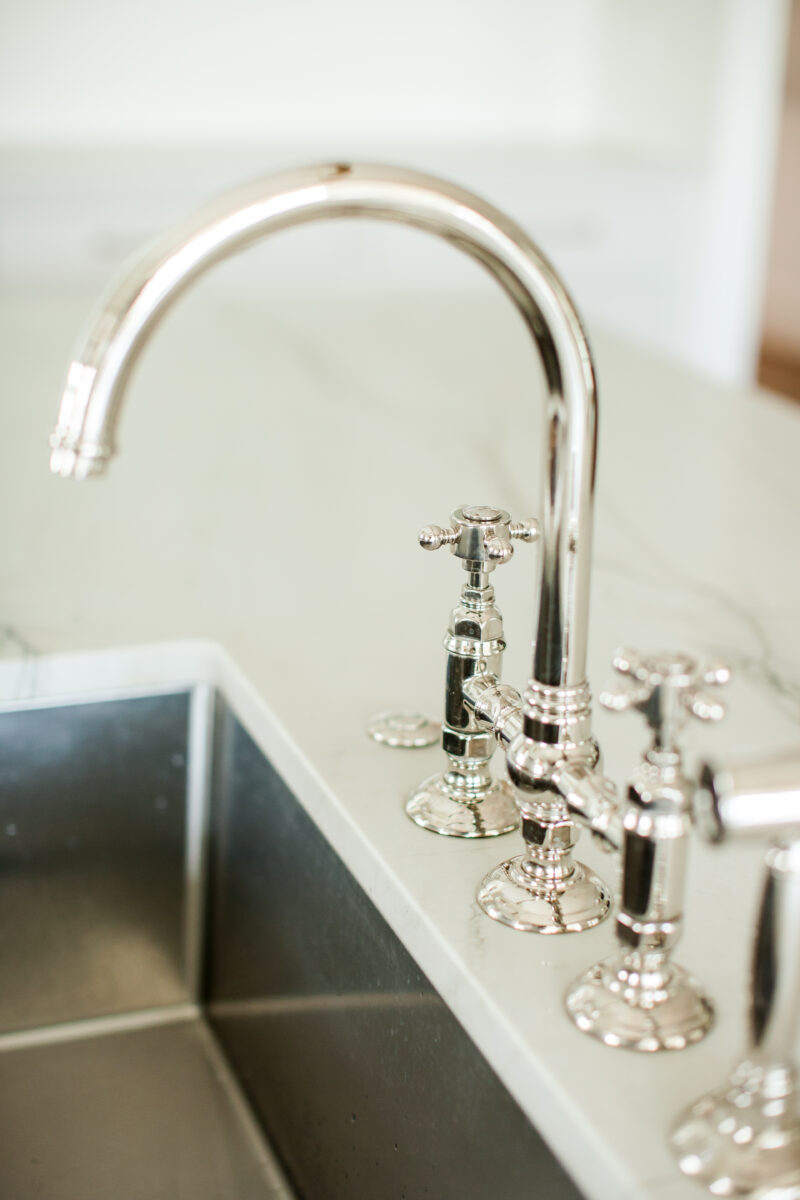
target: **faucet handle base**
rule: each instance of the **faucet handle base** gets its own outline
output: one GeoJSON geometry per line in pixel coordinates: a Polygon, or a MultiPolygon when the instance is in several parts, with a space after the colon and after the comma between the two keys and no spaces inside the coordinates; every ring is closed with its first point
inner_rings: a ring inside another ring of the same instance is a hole
{"type": "Polygon", "coordinates": [[[429,777],[423,781],[407,801],[405,811],[416,824],[432,832],[448,836],[467,838],[483,838],[496,836],[515,831],[519,826],[520,818],[513,787],[507,781],[491,780],[479,787],[464,787],[465,777],[456,772],[446,772],[429,777]]]}
{"type": "Polygon", "coordinates": [[[547,935],[580,932],[598,925],[609,913],[612,895],[606,884],[581,862],[572,862],[569,876],[556,881],[529,872],[530,860],[527,855],[520,855],[497,866],[483,879],[477,894],[478,903],[489,917],[517,930],[547,935]]]}
{"type": "Polygon", "coordinates": [[[677,965],[668,963],[650,972],[633,963],[625,956],[617,955],[596,964],[578,978],[566,996],[566,1011],[581,1031],[614,1048],[625,1048],[645,1053],[666,1050],[679,1050],[702,1039],[713,1024],[714,1013],[712,1005],[693,976],[677,965]]]}
{"type": "Polygon", "coordinates": [[[707,1187],[712,1194],[720,1196],[748,1196],[788,1200],[795,1200],[800,1194],[800,1120],[797,1113],[794,1071],[784,1063],[766,1067],[747,1061],[740,1064],[725,1086],[706,1095],[687,1110],[673,1129],[670,1140],[681,1170],[707,1187]]]}

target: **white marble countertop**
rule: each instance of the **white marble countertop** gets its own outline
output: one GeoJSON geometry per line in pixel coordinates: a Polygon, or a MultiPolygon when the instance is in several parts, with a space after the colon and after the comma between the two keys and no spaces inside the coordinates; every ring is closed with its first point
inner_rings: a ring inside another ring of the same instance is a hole
{"type": "MultiPolygon", "coordinates": [[[[498,503],[517,518],[538,513],[541,410],[529,397],[539,369],[525,331],[505,299],[488,281],[485,294],[470,301],[381,297],[315,302],[296,295],[261,305],[226,302],[206,283],[183,300],[155,337],[133,380],[121,431],[121,455],[106,480],[78,487],[49,477],[46,443],[67,358],[90,297],[17,293],[0,297],[0,344],[3,364],[0,569],[1,690],[6,699],[133,683],[145,685],[199,677],[217,680],[347,864],[579,1184],[592,1200],[676,1200],[704,1194],[677,1172],[667,1147],[667,1130],[681,1108],[722,1079],[744,1047],[747,965],[760,869],[758,850],[692,847],[687,922],[677,959],[703,979],[718,1007],[717,1027],[702,1044],[684,1052],[648,1057],[610,1050],[577,1033],[561,1009],[570,980],[614,947],[613,921],[584,935],[545,939],[513,932],[482,916],[472,896],[487,869],[522,847],[517,835],[477,844],[436,837],[414,827],[402,813],[403,795],[438,767],[440,751],[390,752],[365,738],[366,719],[381,708],[418,708],[440,715],[444,658],[440,640],[461,579],[450,555],[426,556],[416,547],[416,530],[464,503],[498,503]]],[[[694,650],[726,659],[735,670],[726,722],[687,737],[689,756],[760,752],[797,742],[800,725],[800,570],[794,548],[794,519],[800,508],[800,411],[767,396],[724,391],[597,335],[601,422],[589,676],[597,690],[617,644],[694,650]]],[[[504,675],[519,688],[528,678],[536,548],[522,547],[495,580],[509,641],[504,675]]],[[[599,712],[595,721],[609,774],[622,783],[646,743],[641,722],[599,712]]],[[[613,881],[615,864],[583,838],[580,856],[613,881]]]]}

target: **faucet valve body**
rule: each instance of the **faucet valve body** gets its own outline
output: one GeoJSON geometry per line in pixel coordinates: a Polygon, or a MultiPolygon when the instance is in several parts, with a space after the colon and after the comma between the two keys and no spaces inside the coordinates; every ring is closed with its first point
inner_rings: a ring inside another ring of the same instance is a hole
{"type": "Polygon", "coordinates": [[[594,772],[599,756],[596,744],[590,739],[583,747],[534,743],[523,732],[524,717],[520,711],[515,722],[508,722],[509,732],[515,733],[508,744],[506,761],[511,778],[519,788],[518,801],[526,852],[500,864],[483,879],[476,897],[486,915],[517,930],[542,934],[578,933],[597,925],[610,913],[611,890],[600,877],[572,856],[581,830],[562,790],[561,778],[566,775],[585,778],[592,797],[587,806],[599,811],[607,805],[602,776],[594,772]]]}
{"type": "Polygon", "coordinates": [[[580,932],[599,924],[610,912],[611,892],[603,880],[572,855],[583,824],[607,847],[618,848],[615,829],[616,805],[610,794],[614,787],[596,770],[600,753],[584,719],[591,709],[588,685],[568,689],[550,688],[531,682],[523,698],[498,682],[479,675],[465,682],[465,701],[477,717],[492,727],[496,740],[505,747],[507,771],[516,788],[526,852],[500,864],[483,879],[476,898],[488,916],[519,931],[546,934],[580,932]],[[531,694],[536,692],[544,737],[534,739],[529,735],[531,694]],[[566,731],[568,723],[574,731],[579,725],[585,736],[581,741],[571,741],[566,731]]]}
{"type": "Polygon", "coordinates": [[[483,879],[476,896],[486,915],[516,930],[545,934],[581,932],[597,925],[610,913],[611,891],[603,880],[572,855],[583,824],[606,846],[618,847],[614,839],[615,805],[609,794],[610,784],[596,769],[601,755],[589,729],[590,695],[587,684],[571,688],[548,687],[531,681],[523,699],[516,692],[514,704],[505,693],[505,688],[478,677],[465,684],[466,699],[475,714],[490,725],[497,741],[505,746],[507,771],[516,788],[526,853],[502,862],[483,879]],[[530,735],[532,705],[536,708],[536,738],[530,735]],[[583,740],[573,741],[570,735],[580,731],[583,740]]]}
{"type": "Polygon", "coordinates": [[[473,838],[495,836],[515,830],[520,822],[512,785],[492,778],[489,765],[496,746],[492,729],[478,720],[465,704],[464,687],[467,680],[479,675],[499,680],[505,644],[502,619],[488,575],[513,556],[512,537],[531,542],[538,536],[538,526],[533,519],[513,525],[507,512],[486,506],[469,506],[454,510],[450,530],[431,525],[420,531],[419,542],[424,549],[435,550],[447,544],[454,556],[460,559],[467,575],[457,606],[452,610],[444,644],[447,654],[444,719],[442,725],[442,747],[450,762],[447,770],[424,780],[407,801],[406,812],[421,827],[444,835],[473,838]]]}
{"type": "Polygon", "coordinates": [[[609,1045],[648,1052],[682,1048],[703,1038],[713,1022],[713,1009],[699,984],[670,958],[680,936],[683,914],[687,855],[695,784],[685,776],[676,738],[687,718],[716,721],[725,714],[722,705],[700,685],[719,685],[729,678],[726,668],[701,665],[687,655],[663,655],[647,659],[633,652],[621,651],[614,657],[614,666],[623,677],[621,685],[600,694],[600,703],[613,712],[635,709],[644,715],[652,732],[652,743],[629,783],[622,818],[622,903],[616,919],[618,950],[612,957],[596,964],[576,981],[567,996],[567,1010],[580,1029],[609,1045]]]}

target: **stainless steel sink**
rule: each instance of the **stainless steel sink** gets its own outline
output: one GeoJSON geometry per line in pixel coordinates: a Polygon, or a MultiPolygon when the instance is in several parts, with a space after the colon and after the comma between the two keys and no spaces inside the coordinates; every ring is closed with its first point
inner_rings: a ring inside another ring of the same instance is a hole
{"type": "Polygon", "coordinates": [[[48,706],[33,705],[0,714],[0,1193],[5,1200],[231,1200],[299,1196],[313,1200],[517,1197],[573,1200],[580,1195],[458,1023],[220,695],[203,686],[187,691],[48,706]]]}

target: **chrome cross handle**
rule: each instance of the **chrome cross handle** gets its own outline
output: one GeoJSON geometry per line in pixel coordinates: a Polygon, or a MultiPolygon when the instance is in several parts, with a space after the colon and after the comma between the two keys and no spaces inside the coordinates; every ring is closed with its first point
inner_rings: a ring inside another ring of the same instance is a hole
{"type": "Polygon", "coordinates": [[[724,706],[708,688],[715,688],[729,682],[730,670],[720,663],[703,663],[688,655],[669,653],[645,657],[633,650],[621,649],[612,658],[612,666],[624,679],[599,693],[599,703],[609,711],[624,712],[633,708],[643,714],[654,734],[654,742],[661,748],[675,750],[677,737],[689,716],[704,721],[720,721],[725,715],[724,706]]]}
{"type": "Polygon", "coordinates": [[[614,712],[637,711],[644,716],[652,732],[652,743],[628,783],[622,814],[622,895],[616,920],[619,949],[612,957],[595,965],[578,979],[566,998],[568,1011],[579,1028],[611,1046],[646,1051],[682,1048],[702,1038],[713,1023],[713,1008],[697,982],[670,959],[682,927],[687,853],[696,783],[685,775],[676,737],[690,716],[704,721],[719,721],[725,709],[708,689],[726,683],[730,674],[726,667],[701,663],[687,654],[662,654],[649,657],[627,650],[617,652],[612,663],[624,681],[600,693],[600,704],[614,712]]]}
{"type": "Polygon", "coordinates": [[[511,539],[517,539],[529,542],[536,541],[540,532],[538,523],[533,517],[517,523],[512,523],[508,513],[502,510],[486,506],[466,506],[455,510],[451,515],[451,527],[447,530],[435,525],[424,526],[419,535],[419,542],[422,548],[431,551],[446,545],[450,546],[453,554],[468,563],[483,563],[485,571],[511,558],[514,550],[511,539]]]}

